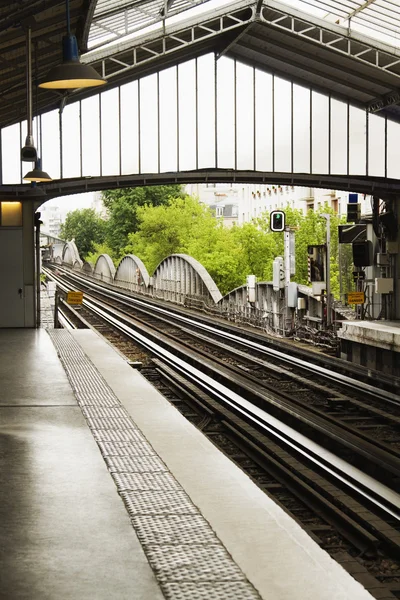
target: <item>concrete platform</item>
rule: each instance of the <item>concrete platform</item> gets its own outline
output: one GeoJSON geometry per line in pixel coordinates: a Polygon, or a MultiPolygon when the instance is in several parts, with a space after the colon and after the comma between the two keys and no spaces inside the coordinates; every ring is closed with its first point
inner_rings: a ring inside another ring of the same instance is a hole
{"type": "Polygon", "coordinates": [[[45,330],[10,330],[0,329],[0,599],[52,600],[117,599],[161,600],[163,596],[104,463],[101,455],[79,407],[50,337],[45,330]]]}
{"type": "Polygon", "coordinates": [[[380,321],[344,321],[341,328],[338,332],[338,336],[341,341],[341,358],[366,367],[396,376],[400,376],[400,322],[380,321]]]}
{"type": "Polygon", "coordinates": [[[106,342],[90,330],[50,330],[57,352],[46,330],[0,330],[0,377],[4,385],[0,403],[0,463],[1,475],[0,504],[1,598],[60,599],[142,598],[146,600],[173,599],[241,600],[261,598],[265,600],[371,600],[372,596],[306,534],[305,532],[205,438],[106,342]]]}

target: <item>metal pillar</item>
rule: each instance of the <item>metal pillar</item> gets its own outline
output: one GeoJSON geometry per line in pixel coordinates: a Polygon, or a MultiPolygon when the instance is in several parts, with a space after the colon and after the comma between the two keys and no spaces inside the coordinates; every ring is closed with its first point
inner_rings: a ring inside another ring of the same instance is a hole
{"type": "Polygon", "coordinates": [[[329,329],[332,324],[332,303],[330,287],[330,225],[330,221],[331,215],[324,212],[321,216],[326,219],[326,271],[325,269],[326,277],[326,324],[329,329]]]}

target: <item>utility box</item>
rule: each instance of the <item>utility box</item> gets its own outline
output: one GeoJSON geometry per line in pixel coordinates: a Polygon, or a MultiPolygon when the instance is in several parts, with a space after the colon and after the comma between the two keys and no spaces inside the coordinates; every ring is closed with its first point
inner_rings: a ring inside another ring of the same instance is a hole
{"type": "Polygon", "coordinates": [[[389,254],[397,254],[399,251],[399,244],[397,240],[395,241],[386,240],[386,249],[389,254]]]}
{"type": "Polygon", "coordinates": [[[305,310],[306,308],[306,299],[304,298],[298,298],[297,303],[297,309],[300,310],[305,310]]]}
{"type": "Polygon", "coordinates": [[[291,281],[288,285],[288,289],[287,304],[288,308],[296,308],[297,306],[298,294],[298,288],[297,283],[291,281]]]}
{"type": "Polygon", "coordinates": [[[385,294],[392,293],[394,289],[394,285],[393,280],[392,278],[375,278],[375,293],[380,294],[385,294]]]}
{"type": "Polygon", "coordinates": [[[255,303],[256,301],[256,276],[254,275],[248,275],[247,278],[247,301],[251,303],[255,303]]]}
{"type": "Polygon", "coordinates": [[[376,263],[378,267],[387,266],[389,265],[389,255],[386,253],[378,253],[376,256],[376,263]]]}
{"type": "Polygon", "coordinates": [[[285,280],[284,263],[282,257],[276,257],[273,262],[273,291],[277,291],[280,289],[285,287],[285,280]]]}

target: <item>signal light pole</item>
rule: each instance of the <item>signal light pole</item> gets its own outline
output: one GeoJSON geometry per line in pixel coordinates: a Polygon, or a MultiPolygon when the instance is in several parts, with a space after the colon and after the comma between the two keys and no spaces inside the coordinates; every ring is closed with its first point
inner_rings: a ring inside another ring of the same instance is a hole
{"type": "Polygon", "coordinates": [[[320,215],[326,219],[326,268],[325,272],[326,282],[326,312],[327,310],[326,318],[326,324],[329,329],[332,323],[332,314],[331,316],[332,307],[330,287],[330,222],[331,214],[324,213],[320,215]]]}

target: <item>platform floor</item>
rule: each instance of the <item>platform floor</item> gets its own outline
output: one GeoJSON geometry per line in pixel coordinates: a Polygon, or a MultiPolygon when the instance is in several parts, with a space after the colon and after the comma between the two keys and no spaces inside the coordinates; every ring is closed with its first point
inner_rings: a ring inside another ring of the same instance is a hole
{"type": "Polygon", "coordinates": [[[109,345],[91,330],[0,330],[0,598],[39,600],[87,599],[200,600],[255,600],[371,600],[372,596],[322,549],[239,469],[226,458],[109,345]]]}

